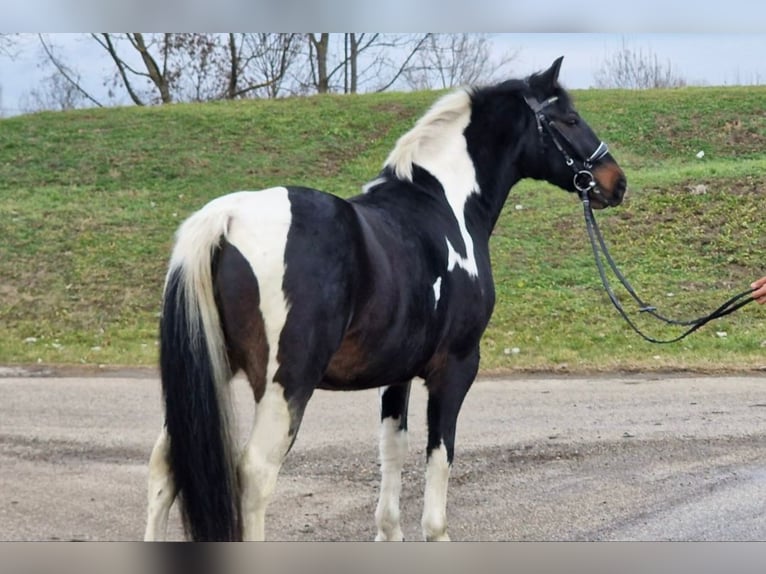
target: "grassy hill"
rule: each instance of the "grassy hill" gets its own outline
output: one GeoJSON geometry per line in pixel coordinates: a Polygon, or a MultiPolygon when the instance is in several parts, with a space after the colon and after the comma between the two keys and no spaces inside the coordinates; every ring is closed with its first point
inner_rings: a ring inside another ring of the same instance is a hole
{"type": "MultiPolygon", "coordinates": [[[[0,363],[155,364],[156,334],[162,283],[175,229],[183,218],[212,198],[230,191],[288,184],[308,185],[349,197],[375,175],[394,142],[437,97],[434,93],[384,94],[46,113],[0,120],[0,363]]],[[[766,272],[766,87],[643,91],[573,91],[577,106],[627,171],[630,191],[623,207],[596,214],[613,254],[641,296],[669,315],[689,317],[704,314],[766,272]]],[[[484,371],[530,370],[729,370],[762,368],[766,363],[766,309],[752,305],[674,345],[654,346],[639,339],[620,319],[601,290],[576,198],[540,182],[522,182],[512,193],[491,242],[499,302],[482,346],[484,371]]],[[[638,323],[659,338],[678,333],[637,316],[638,323]]]]}

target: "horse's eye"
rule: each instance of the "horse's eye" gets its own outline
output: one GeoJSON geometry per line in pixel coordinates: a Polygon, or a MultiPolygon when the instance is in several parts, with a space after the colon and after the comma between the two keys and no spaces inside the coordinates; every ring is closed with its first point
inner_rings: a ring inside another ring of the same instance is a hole
{"type": "Polygon", "coordinates": [[[579,119],[576,115],[572,115],[565,118],[564,122],[568,125],[573,126],[577,125],[579,123],[579,119]]]}

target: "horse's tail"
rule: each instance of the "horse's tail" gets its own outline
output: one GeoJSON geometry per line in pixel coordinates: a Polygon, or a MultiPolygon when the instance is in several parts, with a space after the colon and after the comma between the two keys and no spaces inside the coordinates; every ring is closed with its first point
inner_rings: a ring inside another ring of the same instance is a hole
{"type": "Polygon", "coordinates": [[[224,336],[214,294],[213,276],[221,240],[226,234],[229,218],[227,211],[210,205],[189,218],[179,229],[166,280],[160,326],[160,366],[165,409],[165,423],[170,439],[170,461],[171,473],[180,498],[181,514],[187,536],[194,540],[238,540],[242,538],[238,483],[231,428],[230,381],[232,375],[225,349],[224,336]]]}

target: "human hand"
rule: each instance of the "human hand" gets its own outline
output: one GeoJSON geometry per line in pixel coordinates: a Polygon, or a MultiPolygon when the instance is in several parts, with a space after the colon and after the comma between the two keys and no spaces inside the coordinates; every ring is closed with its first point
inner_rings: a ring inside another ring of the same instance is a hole
{"type": "Polygon", "coordinates": [[[757,303],[762,304],[766,303],[766,275],[751,284],[751,286],[754,290],[752,294],[757,303]]]}

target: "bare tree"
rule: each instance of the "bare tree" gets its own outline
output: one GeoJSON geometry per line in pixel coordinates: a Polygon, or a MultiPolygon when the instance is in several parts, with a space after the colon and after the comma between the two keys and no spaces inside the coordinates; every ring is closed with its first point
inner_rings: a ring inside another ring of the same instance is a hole
{"type": "Polygon", "coordinates": [[[601,66],[594,76],[596,88],[644,89],[681,87],[686,85],[686,80],[674,72],[670,60],[662,64],[657,55],[650,51],[644,52],[641,48],[637,51],[630,49],[623,40],[622,49],[606,57],[601,66]]]}
{"type": "Polygon", "coordinates": [[[21,106],[23,110],[28,113],[46,110],[70,110],[89,106],[90,101],[78,87],[80,80],[79,75],[70,71],[70,75],[65,77],[57,68],[43,80],[38,86],[34,88],[25,96],[21,106]]]}
{"type": "Polygon", "coordinates": [[[330,33],[322,33],[317,36],[310,32],[307,36],[309,48],[309,53],[308,57],[310,66],[311,80],[312,83],[318,93],[327,93],[329,89],[330,74],[328,71],[328,54],[330,33]]]}
{"type": "Polygon", "coordinates": [[[292,33],[265,33],[235,34],[229,33],[227,40],[228,57],[227,62],[228,71],[224,74],[227,79],[226,98],[230,99],[246,97],[275,97],[279,96],[289,71],[295,63],[300,53],[300,34],[292,33]]]}
{"type": "MultiPolygon", "coordinates": [[[[109,99],[120,93],[136,105],[189,101],[266,97],[271,98],[283,95],[337,92],[383,91],[395,87],[431,88],[490,81],[505,69],[514,56],[491,57],[489,36],[485,34],[392,34],[351,32],[342,34],[236,33],[221,34],[183,33],[97,33],[82,35],[102,51],[113,65],[111,74],[103,81],[109,89],[109,99]]],[[[39,35],[46,63],[54,68],[56,76],[34,96],[34,102],[60,105],[42,92],[54,89],[64,98],[63,79],[91,104],[101,106],[102,102],[87,91],[75,66],[65,61],[44,35],[39,35]]]]}
{"type": "Polygon", "coordinates": [[[378,79],[376,92],[381,92],[387,90],[397,83],[411,68],[413,60],[420,52],[432,34],[428,33],[411,37],[396,37],[393,42],[384,45],[385,52],[379,55],[365,71],[378,79]],[[402,55],[397,61],[389,56],[390,52],[398,53],[402,55]],[[389,72],[387,81],[385,80],[386,74],[382,73],[387,67],[389,72]]]}
{"type": "Polygon", "coordinates": [[[348,33],[344,35],[345,54],[344,75],[344,93],[356,93],[358,89],[358,65],[359,51],[361,40],[356,33],[348,33]]]}
{"type": "Polygon", "coordinates": [[[338,34],[323,33],[319,34],[307,34],[308,48],[306,56],[308,76],[298,80],[302,93],[313,91],[320,93],[334,92],[353,93],[366,90],[375,91],[383,91],[395,84],[408,68],[413,57],[421,48],[429,34],[421,35],[403,35],[372,33],[350,33],[338,34]]]}
{"type": "MultiPolygon", "coordinates": [[[[104,51],[114,65],[113,72],[104,82],[110,89],[110,95],[123,91],[135,105],[141,105],[179,101],[203,101],[252,97],[276,97],[282,93],[288,72],[300,54],[300,34],[233,34],[166,33],[156,34],[130,33],[99,33],[86,36],[104,51]]],[[[75,69],[62,60],[41,34],[40,37],[47,65],[51,65],[94,104],[102,105],[83,88],[75,69]]]]}
{"type": "Polygon", "coordinates": [[[396,83],[402,75],[408,70],[413,57],[422,47],[430,34],[417,36],[373,34],[365,33],[345,33],[344,38],[344,58],[343,62],[344,93],[357,93],[361,84],[370,85],[373,91],[384,91],[396,83]]]}
{"type": "Polygon", "coordinates": [[[0,33],[0,56],[5,56],[13,58],[17,55],[15,49],[15,37],[19,34],[11,33],[0,33]]]}
{"type": "MultiPolygon", "coordinates": [[[[42,34],[37,34],[42,48],[47,58],[47,62],[54,67],[54,72],[48,79],[49,86],[41,89],[50,91],[52,86],[54,91],[61,91],[64,81],[68,84],[67,91],[73,90],[79,94],[81,98],[78,102],[88,101],[92,104],[98,107],[103,107],[102,103],[91,95],[82,85],[80,75],[66,64],[54,51],[54,47],[50,46],[42,34]]],[[[39,103],[44,100],[49,100],[49,97],[35,96],[31,97],[39,103]]],[[[69,99],[73,101],[74,96],[70,93],[69,99]]]]}
{"type": "Polygon", "coordinates": [[[203,34],[191,33],[146,35],[134,33],[122,35],[123,45],[126,39],[131,48],[140,55],[143,67],[139,69],[118,52],[113,34],[92,35],[107,52],[115,63],[119,80],[136,104],[147,103],[147,97],[134,86],[136,79],[142,80],[153,88],[153,95],[148,101],[167,103],[171,101],[202,101],[248,97],[276,97],[280,92],[281,85],[298,54],[297,34],[262,33],[256,34],[203,34]]]}
{"type": "Polygon", "coordinates": [[[143,33],[130,33],[120,34],[103,33],[99,34],[90,34],[92,38],[106,51],[116,66],[116,73],[131,99],[137,106],[155,102],[168,103],[173,99],[170,90],[173,72],[168,69],[169,56],[172,49],[172,34],[150,35],[148,42],[143,33]],[[130,61],[122,49],[123,46],[130,46],[140,57],[142,68],[130,61]],[[151,91],[147,93],[136,86],[136,82],[151,86],[151,91]]]}
{"type": "Polygon", "coordinates": [[[284,79],[298,52],[298,34],[264,33],[229,33],[225,34],[173,34],[168,37],[169,50],[168,59],[170,87],[175,101],[203,101],[260,97],[278,97],[284,79]]]}
{"type": "MultiPolygon", "coordinates": [[[[0,33],[0,56],[4,56],[13,57],[11,50],[13,44],[10,37],[11,35],[7,33],[0,33]]],[[[3,117],[3,113],[2,90],[2,85],[0,85],[0,117],[3,117]]]]}
{"type": "Polygon", "coordinates": [[[457,34],[431,34],[415,57],[415,63],[405,73],[407,84],[414,89],[426,89],[445,88],[482,83],[490,83],[498,79],[502,75],[507,75],[511,62],[516,58],[516,53],[506,53],[497,57],[492,57],[490,37],[486,34],[461,33],[457,34]]]}
{"type": "Polygon", "coordinates": [[[221,34],[178,33],[169,35],[167,39],[168,45],[169,90],[173,101],[191,101],[200,102],[223,98],[227,81],[223,76],[227,52],[222,43],[221,34]]]}

